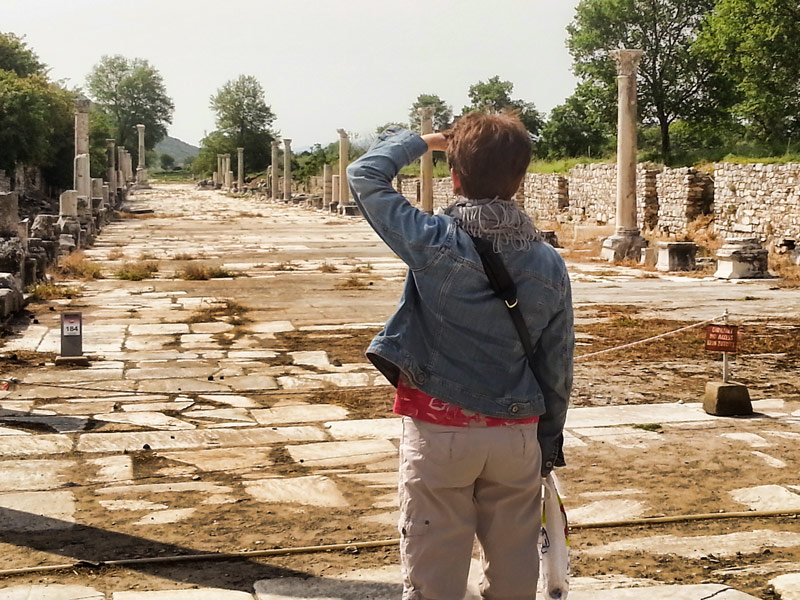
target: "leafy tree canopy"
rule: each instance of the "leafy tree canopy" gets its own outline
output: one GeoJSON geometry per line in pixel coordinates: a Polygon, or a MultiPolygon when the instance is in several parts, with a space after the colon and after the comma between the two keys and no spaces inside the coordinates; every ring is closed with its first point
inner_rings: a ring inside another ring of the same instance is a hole
{"type": "Polygon", "coordinates": [[[603,90],[599,90],[589,84],[581,84],[573,95],[566,99],[564,103],[554,108],[542,130],[542,136],[537,153],[548,158],[560,158],[601,155],[608,150],[613,138],[602,104],[603,90]]]}
{"type": "Polygon", "coordinates": [[[171,123],[174,110],[174,104],[168,95],[161,74],[146,60],[137,58],[129,59],[120,55],[105,55],[93,68],[87,79],[87,91],[100,109],[107,113],[113,126],[114,134],[117,144],[125,147],[135,156],[138,150],[137,124],[145,124],[145,149],[151,149],[167,134],[167,126],[171,123]]]}
{"type": "Polygon", "coordinates": [[[412,130],[419,132],[421,127],[421,118],[417,109],[424,107],[431,107],[434,109],[433,120],[433,127],[435,131],[443,131],[451,126],[453,119],[453,114],[452,107],[444,102],[440,97],[434,94],[420,94],[412,105],[409,110],[409,121],[412,130]]]}
{"type": "Polygon", "coordinates": [[[533,103],[512,99],[513,83],[509,81],[501,81],[499,76],[494,76],[485,82],[481,81],[470,86],[468,94],[471,104],[466,106],[462,110],[462,114],[477,110],[492,112],[500,112],[504,110],[511,110],[517,112],[524,125],[533,136],[538,136],[544,123],[542,115],[536,109],[533,103]]]}
{"type": "Polygon", "coordinates": [[[735,114],[753,126],[758,137],[774,144],[785,144],[787,139],[800,135],[800,62],[797,55],[800,44],[800,6],[796,0],[719,0],[697,45],[701,53],[715,61],[727,77],[734,83],[736,94],[735,114]]]}
{"type": "Polygon", "coordinates": [[[167,153],[160,154],[160,165],[163,170],[171,170],[175,165],[175,158],[167,153]]]}
{"type": "Polygon", "coordinates": [[[568,47],[574,59],[574,71],[582,81],[603,84],[608,91],[605,103],[609,106],[616,106],[616,68],[608,52],[620,48],[642,49],[644,53],[640,66],[640,111],[645,123],[657,124],[661,131],[663,155],[667,156],[671,150],[669,125],[678,119],[690,120],[710,117],[718,113],[729,98],[724,81],[715,74],[712,63],[693,51],[693,43],[702,28],[704,19],[713,8],[717,0],[582,0],[577,6],[574,20],[568,27],[568,47]]]}
{"type": "Polygon", "coordinates": [[[9,173],[19,164],[40,166],[47,181],[53,184],[63,186],[71,185],[73,149],[73,114],[76,94],[49,80],[46,75],[46,68],[22,39],[12,34],[0,33],[0,168],[9,173]]]}
{"type": "Polygon", "coordinates": [[[45,65],[39,61],[38,56],[27,45],[22,37],[19,37],[12,33],[4,33],[0,32],[0,69],[13,72],[19,77],[26,77],[37,74],[42,75],[46,74],[45,65]]]}
{"type": "Polygon", "coordinates": [[[260,171],[270,164],[271,158],[270,142],[275,139],[275,134],[271,127],[276,117],[266,102],[263,88],[257,79],[252,76],[241,75],[236,79],[226,82],[210,99],[210,106],[216,115],[217,132],[227,140],[225,146],[231,148],[232,164],[235,165],[237,158],[235,148],[244,147],[246,166],[249,171],[260,171]]]}

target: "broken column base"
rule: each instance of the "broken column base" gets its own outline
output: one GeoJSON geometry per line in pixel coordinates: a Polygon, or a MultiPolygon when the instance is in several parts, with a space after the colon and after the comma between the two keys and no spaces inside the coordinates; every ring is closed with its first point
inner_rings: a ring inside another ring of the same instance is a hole
{"type": "Polygon", "coordinates": [[[610,262],[615,262],[624,260],[630,258],[638,261],[641,256],[641,250],[649,245],[647,240],[641,236],[639,231],[629,232],[618,233],[604,240],[601,252],[601,258],[610,262]]]}
{"type": "Polygon", "coordinates": [[[55,359],[55,366],[90,366],[90,360],[88,356],[82,356],[57,356],[55,359]]]}
{"type": "Polygon", "coordinates": [[[660,242],[658,245],[658,258],[656,267],[660,272],[691,271],[696,268],[696,261],[697,245],[692,242],[660,242]]]}
{"type": "Polygon", "coordinates": [[[752,415],[753,411],[748,389],[743,385],[733,383],[715,382],[707,382],[706,387],[705,394],[703,398],[703,408],[709,414],[719,416],[743,416],[752,415]]]}
{"type": "Polygon", "coordinates": [[[353,203],[351,204],[339,205],[339,214],[345,216],[357,216],[361,214],[357,204],[353,203]]]}
{"type": "Polygon", "coordinates": [[[769,277],[768,264],[768,251],[762,247],[759,239],[727,239],[725,243],[717,253],[717,270],[714,277],[720,279],[732,279],[765,278],[769,277]]]}

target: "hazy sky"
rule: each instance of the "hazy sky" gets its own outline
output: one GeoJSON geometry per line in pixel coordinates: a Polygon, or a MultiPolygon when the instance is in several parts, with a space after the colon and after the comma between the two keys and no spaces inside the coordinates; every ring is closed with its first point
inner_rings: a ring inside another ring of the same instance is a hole
{"type": "Polygon", "coordinates": [[[579,0],[227,0],[0,0],[0,30],[24,36],[56,79],[66,79],[70,86],[83,86],[88,72],[104,53],[146,58],[159,70],[176,107],[169,134],[194,144],[214,128],[214,116],[209,107],[209,97],[225,82],[242,74],[257,76],[264,88],[267,102],[277,116],[274,126],[298,148],[336,140],[338,127],[366,135],[388,120],[407,120],[408,109],[420,93],[438,94],[458,112],[466,104],[469,85],[496,75],[514,83],[513,97],[536,103],[538,110],[549,111],[571,93],[575,84],[564,33],[579,0]]]}

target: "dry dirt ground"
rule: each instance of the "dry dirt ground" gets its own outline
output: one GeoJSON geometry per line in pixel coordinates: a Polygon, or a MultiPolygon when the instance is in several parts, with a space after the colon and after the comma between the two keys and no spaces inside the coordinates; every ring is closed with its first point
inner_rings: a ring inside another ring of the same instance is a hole
{"type": "MultiPolygon", "coordinates": [[[[135,195],[134,206],[154,209],[153,215],[117,220],[101,234],[85,260],[100,267],[105,278],[63,283],[81,288],[76,298],[32,303],[27,313],[6,326],[1,377],[18,379],[0,397],[0,570],[83,562],[78,566],[52,571],[0,575],[0,591],[28,584],[77,584],[105,592],[206,587],[253,592],[253,582],[281,577],[336,576],[397,563],[396,546],[234,560],[96,567],[98,561],[382,540],[396,537],[395,466],[398,423],[391,411],[392,391],[365,360],[362,352],[399,297],[404,269],[362,220],[174,185],[135,195]],[[66,309],[83,311],[86,349],[95,359],[89,369],[54,368],[52,361],[58,350],[58,315],[66,309]],[[156,261],[158,272],[144,281],[122,281],[114,277],[125,262],[156,261]],[[185,268],[193,263],[237,276],[186,281],[185,268]]],[[[664,516],[800,508],[798,469],[800,430],[800,293],[765,281],[737,283],[663,275],[584,261],[571,263],[577,334],[575,385],[566,443],[567,467],[559,471],[568,511],[574,524],[664,516]],[[587,358],[579,357],[720,316],[726,308],[742,330],[741,352],[731,361],[734,380],[748,385],[757,413],[749,418],[711,418],[697,406],[707,381],[719,378],[721,357],[704,352],[701,327],[634,348],[587,358]]],[[[572,530],[572,572],[587,589],[664,584],[722,583],[760,598],[777,598],[768,582],[777,575],[800,571],[800,525],[796,516],[710,520],[572,530]]]]}

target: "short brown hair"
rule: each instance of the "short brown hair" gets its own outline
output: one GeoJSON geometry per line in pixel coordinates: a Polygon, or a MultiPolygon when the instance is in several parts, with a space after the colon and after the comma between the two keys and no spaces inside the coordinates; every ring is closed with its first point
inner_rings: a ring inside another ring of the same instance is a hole
{"type": "Polygon", "coordinates": [[[473,111],[460,118],[452,129],[446,133],[448,140],[447,158],[451,167],[460,178],[463,195],[471,199],[496,198],[510,200],[517,192],[523,179],[532,156],[532,143],[530,135],[518,117],[513,112],[491,113],[473,111]]]}

